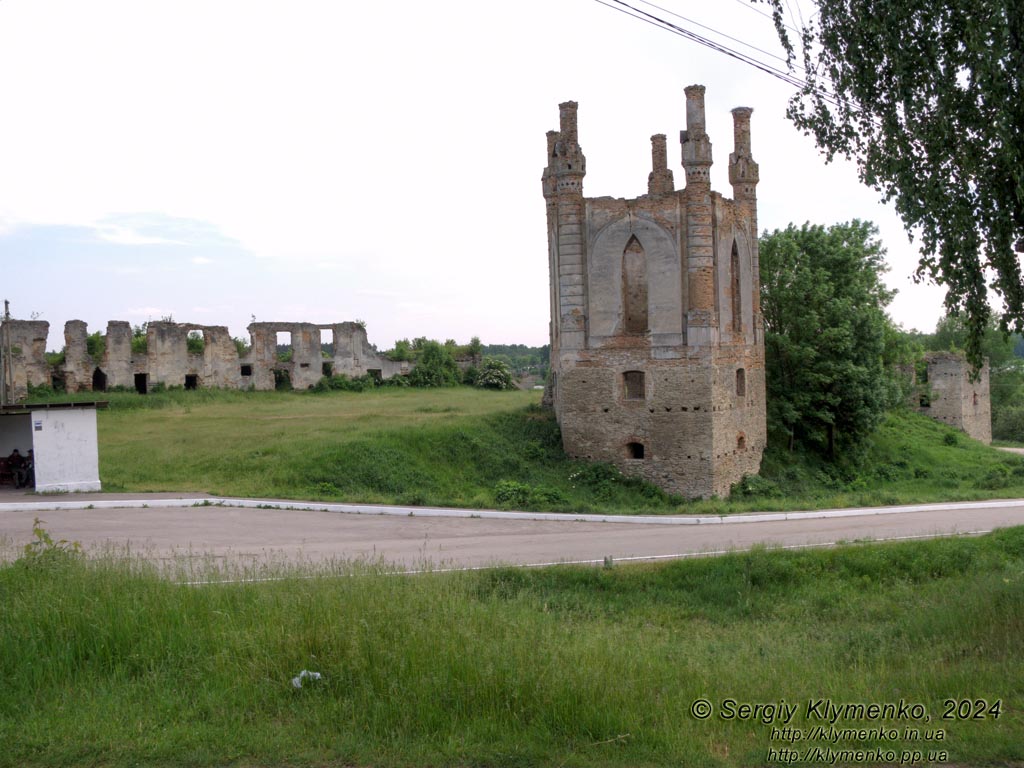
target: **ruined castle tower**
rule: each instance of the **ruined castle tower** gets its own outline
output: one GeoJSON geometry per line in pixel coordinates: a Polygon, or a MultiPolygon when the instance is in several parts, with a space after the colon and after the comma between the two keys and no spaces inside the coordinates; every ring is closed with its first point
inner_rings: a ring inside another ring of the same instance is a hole
{"type": "Polygon", "coordinates": [[[631,200],[583,197],[585,159],[578,141],[576,102],[560,104],[560,130],[547,133],[547,164],[543,176],[549,243],[552,384],[548,394],[560,423],[565,451],[571,456],[614,463],[626,473],[640,476],[669,491],[691,497],[723,496],[745,475],[758,473],[766,436],[763,327],[760,309],[756,203],[758,168],[751,155],[750,108],[734,108],[734,150],[728,159],[733,200],[711,190],[712,145],[705,131],[704,86],[686,87],[686,128],[680,135],[686,188],[677,191],[667,161],[666,136],[652,136],[653,167],[648,179],[648,194],[631,200]]]}

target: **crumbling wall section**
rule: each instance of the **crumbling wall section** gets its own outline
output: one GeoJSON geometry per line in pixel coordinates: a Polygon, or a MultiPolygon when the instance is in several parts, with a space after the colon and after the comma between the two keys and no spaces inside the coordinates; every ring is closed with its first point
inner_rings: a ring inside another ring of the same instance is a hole
{"type": "Polygon", "coordinates": [[[356,322],[347,322],[330,326],[333,336],[333,355],[332,359],[333,373],[357,377],[372,373],[382,379],[388,379],[396,375],[408,373],[411,364],[404,361],[393,361],[379,354],[368,341],[365,327],[356,322]]]}
{"type": "Polygon", "coordinates": [[[49,323],[45,321],[8,319],[0,324],[0,343],[4,344],[3,356],[11,355],[5,367],[6,382],[11,401],[25,398],[28,393],[28,386],[50,385],[50,371],[45,357],[49,323]]]}
{"type": "Polygon", "coordinates": [[[971,366],[962,355],[950,352],[934,352],[926,354],[928,399],[922,403],[919,410],[934,419],[963,431],[973,438],[987,444],[991,443],[991,405],[989,385],[989,366],[987,360],[976,378],[972,378],[971,366]]]}
{"type": "Polygon", "coordinates": [[[110,321],[107,325],[105,340],[105,347],[102,368],[107,378],[107,387],[130,388],[134,387],[134,375],[132,363],[132,329],[129,323],[124,321],[110,321]]]}
{"type": "Polygon", "coordinates": [[[94,371],[96,367],[96,363],[89,354],[87,348],[87,326],[85,322],[80,320],[70,320],[65,323],[64,332],[64,349],[65,355],[63,367],[65,387],[68,392],[82,392],[91,390],[94,371]]]}

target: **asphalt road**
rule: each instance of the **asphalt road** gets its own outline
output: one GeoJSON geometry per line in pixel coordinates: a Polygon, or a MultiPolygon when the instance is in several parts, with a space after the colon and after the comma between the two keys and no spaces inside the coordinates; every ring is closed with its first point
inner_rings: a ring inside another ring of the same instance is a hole
{"type": "Polygon", "coordinates": [[[744,549],[760,544],[778,547],[818,546],[866,539],[883,540],[981,533],[997,528],[1024,524],[1024,501],[932,505],[892,510],[867,510],[788,515],[792,519],[726,518],[702,524],[661,522],[604,522],[436,516],[421,516],[423,510],[409,510],[415,517],[393,508],[390,515],[340,513],[336,511],[246,508],[231,506],[164,506],[154,498],[144,507],[104,509],[18,509],[12,504],[0,504],[0,549],[11,558],[30,540],[34,517],[41,517],[53,538],[80,542],[89,551],[106,548],[130,552],[158,561],[168,558],[212,557],[241,562],[280,560],[321,562],[336,559],[365,559],[395,564],[407,569],[478,567],[499,564],[531,565],[566,562],[600,562],[607,556],[619,561],[682,557],[744,549]]]}

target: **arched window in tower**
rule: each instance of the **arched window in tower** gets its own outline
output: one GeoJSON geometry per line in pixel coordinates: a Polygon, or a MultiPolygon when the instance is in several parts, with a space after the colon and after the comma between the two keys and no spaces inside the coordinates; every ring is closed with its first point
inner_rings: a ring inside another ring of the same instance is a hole
{"type": "Polygon", "coordinates": [[[623,323],[625,332],[631,334],[641,334],[648,332],[648,290],[646,256],[643,248],[636,236],[631,236],[624,251],[622,265],[623,323]]]}
{"type": "Polygon", "coordinates": [[[731,279],[732,301],[732,329],[733,333],[738,334],[742,333],[742,296],[740,274],[740,265],[739,252],[735,238],[732,245],[730,269],[731,279]]]}

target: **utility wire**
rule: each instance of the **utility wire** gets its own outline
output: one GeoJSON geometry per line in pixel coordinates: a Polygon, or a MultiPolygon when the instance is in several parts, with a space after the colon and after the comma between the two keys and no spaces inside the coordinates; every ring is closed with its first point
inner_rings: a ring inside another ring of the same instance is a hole
{"type": "MultiPolygon", "coordinates": [[[[636,0],[639,2],[706,30],[758,52],[776,60],[786,63],[788,60],[773,53],[765,50],[745,41],[721,32],[711,27],[694,20],[681,15],[647,0],[636,0]]],[[[796,66],[797,69],[803,70],[802,67],[796,66]]]]}
{"type": "MultiPolygon", "coordinates": [[[[805,80],[747,54],[742,53],[648,12],[631,5],[623,0],[594,0],[596,2],[669,32],[673,33],[718,52],[736,59],[778,79],[800,90],[811,90],[822,100],[838,108],[850,107],[836,95],[821,86],[812,86],[805,80]]],[[[867,115],[868,119],[878,123],[872,116],[867,115]]]]}

